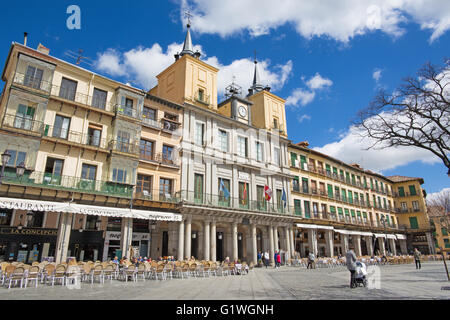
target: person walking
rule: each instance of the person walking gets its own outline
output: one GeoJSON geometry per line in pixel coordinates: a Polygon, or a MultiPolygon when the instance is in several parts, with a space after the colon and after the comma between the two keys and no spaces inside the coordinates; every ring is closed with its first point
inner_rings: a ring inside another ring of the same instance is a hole
{"type": "Polygon", "coordinates": [[[314,263],[315,261],[315,256],[313,252],[309,252],[308,257],[308,262],[307,269],[315,269],[314,263]]]}
{"type": "Polygon", "coordinates": [[[414,250],[414,256],[416,267],[416,269],[421,269],[421,263],[420,259],[421,257],[421,253],[416,247],[414,250]]]}
{"type": "Polygon", "coordinates": [[[281,265],[281,256],[280,252],[277,252],[276,257],[276,262],[277,270],[281,265]]]}
{"type": "Polygon", "coordinates": [[[266,269],[267,269],[269,263],[270,257],[269,252],[266,251],[264,254],[264,261],[266,269]]]}
{"type": "Polygon", "coordinates": [[[355,288],[356,286],[356,281],[355,277],[356,273],[356,263],[357,259],[355,254],[353,250],[351,249],[347,252],[346,257],[346,261],[347,269],[350,271],[351,275],[350,288],[355,288]]]}
{"type": "Polygon", "coordinates": [[[261,252],[258,252],[257,255],[257,263],[258,267],[261,266],[262,255],[261,252]]]}

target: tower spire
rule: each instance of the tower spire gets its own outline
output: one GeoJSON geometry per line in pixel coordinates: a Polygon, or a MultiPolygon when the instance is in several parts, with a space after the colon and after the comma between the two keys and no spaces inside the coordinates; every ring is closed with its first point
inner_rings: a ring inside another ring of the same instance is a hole
{"type": "Polygon", "coordinates": [[[255,53],[255,57],[254,62],[255,66],[253,79],[253,83],[249,90],[252,94],[256,93],[260,91],[264,90],[264,85],[263,87],[260,83],[260,78],[258,70],[258,63],[256,55],[256,50],[255,53]]]}
{"type": "Polygon", "coordinates": [[[186,54],[196,58],[200,58],[200,52],[194,52],[194,48],[192,42],[190,30],[191,26],[191,19],[192,15],[188,10],[185,14],[185,18],[186,16],[188,20],[187,27],[187,32],[182,51],[179,55],[179,56],[183,56],[186,54]]]}

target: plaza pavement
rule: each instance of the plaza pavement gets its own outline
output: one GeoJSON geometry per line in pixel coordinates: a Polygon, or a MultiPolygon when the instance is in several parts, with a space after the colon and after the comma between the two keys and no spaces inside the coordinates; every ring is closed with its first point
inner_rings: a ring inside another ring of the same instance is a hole
{"type": "Polygon", "coordinates": [[[150,280],[126,283],[115,280],[111,283],[108,279],[103,286],[97,283],[92,285],[83,283],[80,289],[69,289],[56,284],[55,287],[40,285],[37,289],[32,286],[26,289],[16,288],[12,289],[0,288],[0,300],[29,300],[33,299],[44,300],[48,299],[69,300],[100,300],[104,299],[121,300],[296,300],[321,299],[450,299],[450,291],[441,290],[441,287],[450,285],[447,280],[442,262],[424,262],[421,270],[416,270],[414,265],[396,265],[380,267],[381,275],[381,289],[370,289],[362,287],[352,289],[348,288],[349,278],[349,272],[343,267],[324,269],[307,270],[299,267],[283,267],[278,270],[271,268],[256,269],[248,275],[204,278],[177,279],[161,281],[150,280]]]}

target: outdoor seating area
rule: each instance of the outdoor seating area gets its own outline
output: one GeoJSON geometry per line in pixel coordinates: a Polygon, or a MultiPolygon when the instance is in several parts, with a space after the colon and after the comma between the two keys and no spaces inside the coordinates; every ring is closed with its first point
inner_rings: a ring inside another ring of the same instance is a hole
{"type": "Polygon", "coordinates": [[[34,262],[30,265],[17,262],[8,263],[3,261],[0,265],[0,281],[2,286],[9,289],[16,287],[24,288],[33,287],[38,287],[38,285],[51,286],[59,285],[64,286],[77,285],[83,283],[87,283],[92,284],[96,283],[103,284],[107,281],[113,282],[114,281],[133,282],[151,280],[158,280],[162,281],[172,279],[205,278],[212,277],[238,275],[243,276],[254,270],[254,266],[252,262],[249,266],[246,262],[238,263],[228,263],[224,262],[220,263],[209,261],[160,261],[144,262],[136,264],[126,261],[121,264],[110,262],[91,261],[87,262],[77,262],[72,260],[68,263],[57,264],[46,262],[34,262]]]}

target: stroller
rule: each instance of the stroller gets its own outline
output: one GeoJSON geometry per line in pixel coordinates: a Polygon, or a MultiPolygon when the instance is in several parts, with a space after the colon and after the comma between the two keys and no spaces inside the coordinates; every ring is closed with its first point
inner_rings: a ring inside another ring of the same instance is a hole
{"type": "Polygon", "coordinates": [[[355,281],[357,286],[364,285],[362,286],[367,287],[368,282],[367,277],[367,269],[365,264],[361,262],[357,261],[356,264],[355,281]]]}

